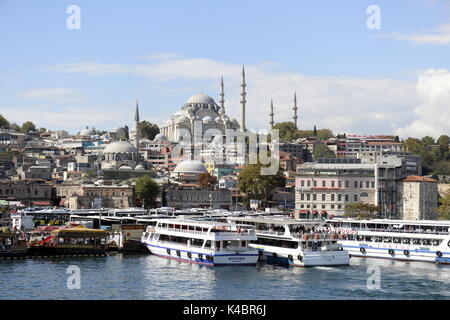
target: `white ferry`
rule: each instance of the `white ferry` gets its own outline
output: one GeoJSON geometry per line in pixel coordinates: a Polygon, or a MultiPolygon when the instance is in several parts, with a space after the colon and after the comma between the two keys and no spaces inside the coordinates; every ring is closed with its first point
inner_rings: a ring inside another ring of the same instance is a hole
{"type": "Polygon", "coordinates": [[[252,240],[250,246],[256,248],[261,259],[271,263],[284,264],[302,267],[327,266],[338,266],[349,265],[349,253],[342,248],[337,242],[337,235],[321,232],[325,221],[311,220],[297,220],[288,218],[252,217],[230,217],[229,221],[237,223],[243,223],[254,226],[256,231],[257,240],[252,240]]]}
{"type": "Polygon", "coordinates": [[[394,220],[379,219],[371,220],[356,220],[335,218],[327,221],[331,230],[338,234],[339,242],[351,255],[357,257],[380,258],[409,261],[417,261],[450,264],[450,236],[449,231],[450,225],[450,221],[416,221],[394,220]]]}
{"type": "Polygon", "coordinates": [[[256,232],[249,226],[209,221],[174,219],[157,219],[155,226],[148,226],[146,231],[143,235],[141,240],[147,247],[151,253],[161,257],[187,262],[211,266],[226,265],[256,265],[258,258],[258,252],[249,246],[249,242],[256,239],[256,232]]]}

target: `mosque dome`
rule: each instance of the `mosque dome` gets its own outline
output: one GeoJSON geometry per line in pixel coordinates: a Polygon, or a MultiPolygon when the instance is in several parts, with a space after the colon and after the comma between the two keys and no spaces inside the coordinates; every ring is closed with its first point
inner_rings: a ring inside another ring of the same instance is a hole
{"type": "Polygon", "coordinates": [[[79,134],[79,136],[90,136],[95,134],[95,131],[91,128],[92,129],[87,128],[82,130],[81,130],[79,134]]]}
{"type": "Polygon", "coordinates": [[[168,140],[166,136],[164,134],[160,133],[158,133],[154,138],[153,140],[157,142],[164,142],[168,140]]]}
{"type": "Polygon", "coordinates": [[[135,168],[135,170],[145,170],[145,168],[142,164],[138,164],[135,168]]]}
{"type": "Polygon", "coordinates": [[[203,117],[202,121],[205,123],[212,122],[213,122],[213,120],[211,116],[207,116],[203,117]]]}
{"type": "Polygon", "coordinates": [[[175,168],[173,172],[176,173],[206,173],[207,171],[204,165],[203,165],[201,161],[197,160],[185,160],[178,164],[175,168]]]}
{"type": "Polygon", "coordinates": [[[214,104],[215,106],[215,102],[214,99],[209,96],[202,93],[191,96],[186,102],[186,104],[214,104]]]}
{"type": "Polygon", "coordinates": [[[106,164],[102,164],[102,169],[107,170],[113,169],[115,168],[113,164],[109,163],[104,163],[106,164]]]}
{"type": "Polygon", "coordinates": [[[103,153],[139,153],[135,146],[129,142],[125,141],[116,141],[109,144],[104,148],[103,153]]]}

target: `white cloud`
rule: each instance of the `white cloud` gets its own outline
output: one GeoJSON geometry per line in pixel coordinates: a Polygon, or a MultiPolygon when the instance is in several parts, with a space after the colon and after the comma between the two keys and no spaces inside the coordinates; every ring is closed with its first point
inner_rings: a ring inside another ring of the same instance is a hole
{"type": "Polygon", "coordinates": [[[428,135],[432,136],[436,138],[443,134],[450,135],[450,72],[442,69],[438,70],[434,69],[430,69],[420,74],[417,84],[417,93],[420,101],[414,112],[416,118],[407,125],[396,130],[395,133],[402,137],[407,137],[411,136],[418,137],[422,137],[428,135]]]}
{"type": "Polygon", "coordinates": [[[400,40],[412,42],[416,44],[422,45],[426,44],[441,45],[445,45],[450,43],[450,23],[446,23],[439,26],[433,30],[428,32],[411,34],[394,33],[386,34],[382,35],[382,37],[387,37],[394,38],[400,40]]]}
{"type": "MultiPolygon", "coordinates": [[[[274,99],[275,122],[290,121],[292,117],[293,95],[297,92],[299,111],[299,127],[310,129],[315,125],[319,128],[329,128],[336,132],[375,133],[390,133],[400,126],[405,126],[413,120],[413,109],[418,103],[415,83],[386,78],[362,78],[340,77],[310,76],[292,72],[270,70],[266,63],[246,65],[247,93],[247,128],[267,128],[270,99],[274,99]]],[[[81,73],[98,76],[115,75],[133,75],[143,77],[162,86],[184,88],[191,86],[193,82],[201,81],[201,86],[190,94],[194,94],[206,88],[217,88],[215,93],[208,93],[213,97],[218,95],[219,80],[222,75],[225,79],[226,109],[228,114],[239,119],[240,106],[240,86],[242,65],[201,58],[176,58],[169,60],[160,60],[145,64],[106,64],[91,62],[68,63],[44,68],[45,70],[69,73],[81,73]]],[[[187,95],[178,105],[159,105],[168,113],[177,111],[188,97],[187,95]]],[[[149,116],[156,117],[162,125],[161,112],[154,115],[149,112],[149,116]]],[[[173,95],[173,90],[169,90],[167,95],[173,95]]],[[[141,110],[144,115],[147,110],[141,110]]]]}
{"type": "Polygon", "coordinates": [[[85,96],[77,90],[69,88],[42,88],[40,89],[32,89],[19,92],[19,96],[26,99],[41,100],[45,100],[57,102],[77,102],[85,100],[85,96]]]}

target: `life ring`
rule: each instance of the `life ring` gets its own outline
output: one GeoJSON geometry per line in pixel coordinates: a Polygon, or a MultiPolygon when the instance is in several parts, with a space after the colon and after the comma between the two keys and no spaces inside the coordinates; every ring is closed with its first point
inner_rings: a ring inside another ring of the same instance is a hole
{"type": "Polygon", "coordinates": [[[392,257],[393,255],[394,257],[395,253],[393,249],[389,249],[388,252],[392,257]]]}
{"type": "Polygon", "coordinates": [[[360,251],[362,254],[366,254],[366,252],[365,248],[362,248],[361,246],[360,251]]]}
{"type": "Polygon", "coordinates": [[[436,253],[437,257],[440,257],[438,258],[442,257],[442,252],[441,251],[437,251],[436,253]]]}
{"type": "Polygon", "coordinates": [[[408,250],[404,250],[403,252],[405,256],[409,257],[410,256],[410,252],[408,250]]]}
{"type": "Polygon", "coordinates": [[[166,250],[168,255],[171,255],[171,251],[172,250],[168,249],[166,250]]]}
{"type": "Polygon", "coordinates": [[[303,260],[303,256],[302,255],[298,255],[298,257],[297,257],[300,262],[304,261],[303,260]]]}
{"type": "Polygon", "coordinates": [[[277,258],[277,253],[273,252],[275,253],[272,253],[273,258],[277,258]]]}
{"type": "Polygon", "coordinates": [[[291,261],[293,261],[293,256],[292,255],[288,255],[288,259],[291,261]]]}

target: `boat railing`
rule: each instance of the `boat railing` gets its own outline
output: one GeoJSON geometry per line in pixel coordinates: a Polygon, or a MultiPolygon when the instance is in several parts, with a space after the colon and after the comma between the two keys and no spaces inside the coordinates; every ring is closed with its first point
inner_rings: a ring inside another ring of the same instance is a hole
{"type": "Polygon", "coordinates": [[[256,230],[256,233],[262,234],[273,235],[281,236],[285,235],[285,232],[283,231],[264,230],[256,230]]]}
{"type": "Polygon", "coordinates": [[[158,227],[158,229],[186,233],[202,235],[231,236],[239,236],[244,234],[251,235],[255,233],[254,230],[248,229],[241,229],[240,231],[236,231],[214,230],[210,231],[212,232],[204,231],[193,230],[174,228],[162,227],[158,227]]]}
{"type": "Polygon", "coordinates": [[[339,229],[335,230],[338,232],[345,233],[346,232],[342,232],[343,230],[364,231],[382,232],[391,233],[402,233],[421,234],[431,234],[444,235],[448,235],[450,231],[444,231],[424,230],[415,230],[395,229],[387,229],[367,228],[354,228],[352,229],[339,229]]]}

